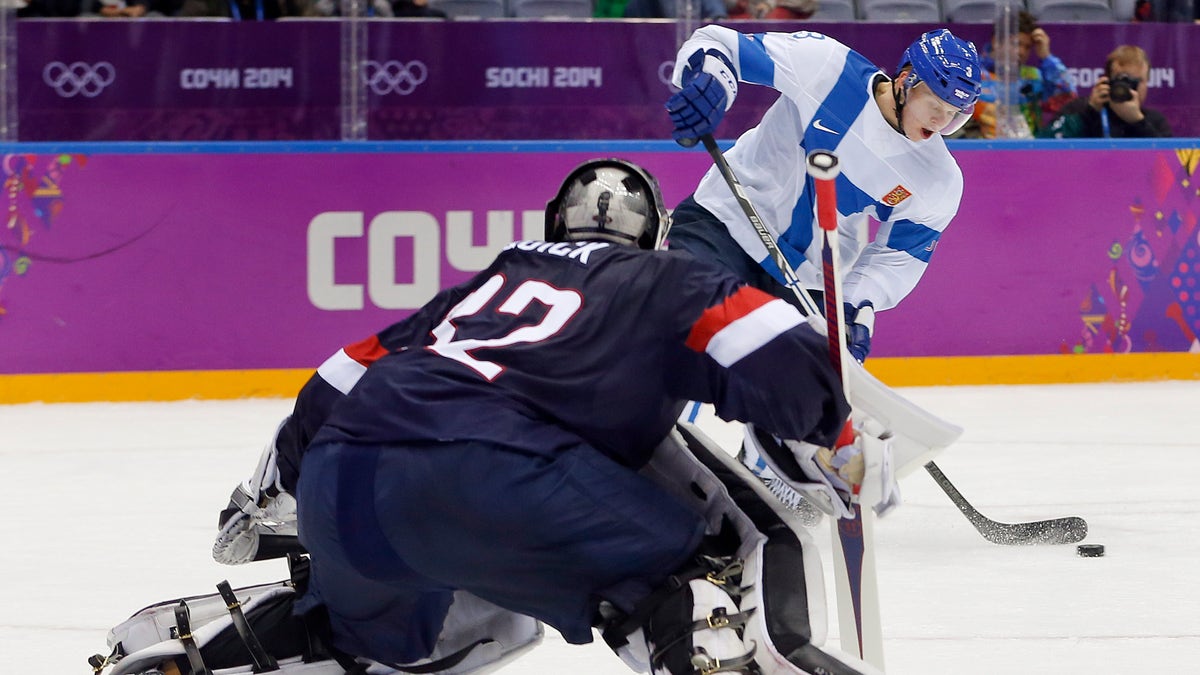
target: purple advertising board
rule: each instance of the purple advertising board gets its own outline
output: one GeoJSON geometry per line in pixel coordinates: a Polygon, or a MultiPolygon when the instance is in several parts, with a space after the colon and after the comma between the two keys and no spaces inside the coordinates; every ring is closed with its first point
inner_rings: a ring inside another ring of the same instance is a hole
{"type": "Polygon", "coordinates": [[[18,21],[18,108],[20,136],[22,141],[269,140],[336,139],[341,133],[338,28],[334,22],[127,21],[18,21]]]}
{"type": "MultiPolygon", "coordinates": [[[[497,249],[515,238],[541,238],[544,204],[568,170],[587,158],[616,154],[637,161],[661,179],[668,205],[685,198],[710,164],[705,153],[658,142],[623,148],[597,144],[393,144],[340,144],[294,152],[268,145],[215,145],[209,153],[151,145],[141,152],[6,147],[3,162],[7,223],[0,236],[0,374],[184,370],[311,368],[336,348],[404,317],[442,288],[459,283],[487,265],[497,249]]],[[[959,142],[954,149],[967,181],[962,208],[941,242],[924,279],[899,307],[879,314],[873,356],[969,356],[1200,350],[1200,196],[1196,189],[1200,150],[1195,143],[1170,148],[1013,150],[959,142]]]]}
{"type": "MultiPolygon", "coordinates": [[[[18,102],[20,141],[77,141],[341,140],[341,29],[335,20],[262,22],[182,21],[120,22],[114,21],[19,21],[18,102]]],[[[417,21],[369,20],[365,60],[360,63],[368,138],[376,140],[664,139],[670,135],[662,104],[672,91],[668,80],[676,46],[676,26],[670,21],[417,21]]],[[[1054,52],[1063,59],[1083,95],[1094,85],[1110,49],[1125,42],[1144,46],[1152,61],[1148,104],[1166,115],[1177,137],[1200,137],[1200,24],[1047,24],[1054,52]]],[[[859,23],[730,22],[744,31],[816,28],[857,49],[884,70],[892,70],[904,48],[931,24],[859,23]]],[[[730,138],[753,125],[777,96],[770,88],[744,85],[720,132],[730,138]]],[[[990,39],[989,24],[958,24],[955,31],[982,44],[990,39]]]]}

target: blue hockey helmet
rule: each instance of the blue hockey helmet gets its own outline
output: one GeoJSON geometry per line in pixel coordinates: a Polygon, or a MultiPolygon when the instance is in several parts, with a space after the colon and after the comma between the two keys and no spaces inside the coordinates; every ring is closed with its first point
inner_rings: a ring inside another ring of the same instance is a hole
{"type": "Polygon", "coordinates": [[[545,240],[550,241],[597,239],[652,250],[660,247],[670,223],[657,180],[639,166],[622,159],[596,159],[585,162],[570,172],[554,198],[548,202],[545,213],[545,240]]]}
{"type": "Polygon", "coordinates": [[[902,83],[906,92],[919,83],[924,83],[936,96],[958,109],[961,114],[940,133],[947,134],[957,131],[969,118],[974,106],[980,95],[982,86],[982,70],[977,49],[973,43],[956,37],[947,29],[938,29],[922,35],[906,49],[897,68],[897,75],[907,66],[911,65],[911,70],[902,83]]]}

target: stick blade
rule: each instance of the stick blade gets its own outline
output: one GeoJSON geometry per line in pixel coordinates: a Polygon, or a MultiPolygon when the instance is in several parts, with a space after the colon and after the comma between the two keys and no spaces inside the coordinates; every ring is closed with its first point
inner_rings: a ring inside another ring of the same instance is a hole
{"type": "Polygon", "coordinates": [[[1063,545],[1076,543],[1083,540],[1088,535],[1088,525],[1084,519],[1076,516],[1067,517],[1024,523],[1002,523],[994,521],[975,523],[976,528],[987,541],[999,545],[1063,545]]]}

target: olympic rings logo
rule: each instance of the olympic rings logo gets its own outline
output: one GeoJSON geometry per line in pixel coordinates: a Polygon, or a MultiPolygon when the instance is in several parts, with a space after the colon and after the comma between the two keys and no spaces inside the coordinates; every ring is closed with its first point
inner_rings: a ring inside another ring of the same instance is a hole
{"type": "Polygon", "coordinates": [[[79,95],[90,98],[94,98],[115,81],[116,69],[111,63],[104,61],[93,64],[82,62],[74,62],[68,65],[58,61],[47,63],[43,70],[43,79],[46,84],[55,90],[60,97],[69,98],[79,95]]]}
{"type": "Polygon", "coordinates": [[[670,60],[661,62],[658,69],[658,79],[665,85],[673,89],[672,79],[675,63],[673,60],[670,60]]]}
{"type": "Polygon", "coordinates": [[[394,60],[383,62],[368,60],[363,62],[362,78],[364,83],[377,95],[384,96],[394,92],[402,96],[406,96],[410,94],[428,78],[428,68],[423,62],[416,60],[405,63],[394,60]]]}

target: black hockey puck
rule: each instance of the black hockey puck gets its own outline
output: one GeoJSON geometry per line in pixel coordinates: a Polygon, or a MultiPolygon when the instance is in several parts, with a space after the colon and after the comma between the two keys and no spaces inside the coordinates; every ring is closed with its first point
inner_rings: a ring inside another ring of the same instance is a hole
{"type": "Polygon", "coordinates": [[[1101,544],[1081,544],[1077,546],[1077,554],[1081,557],[1093,558],[1094,557],[1103,557],[1105,554],[1105,547],[1101,544]]]}

